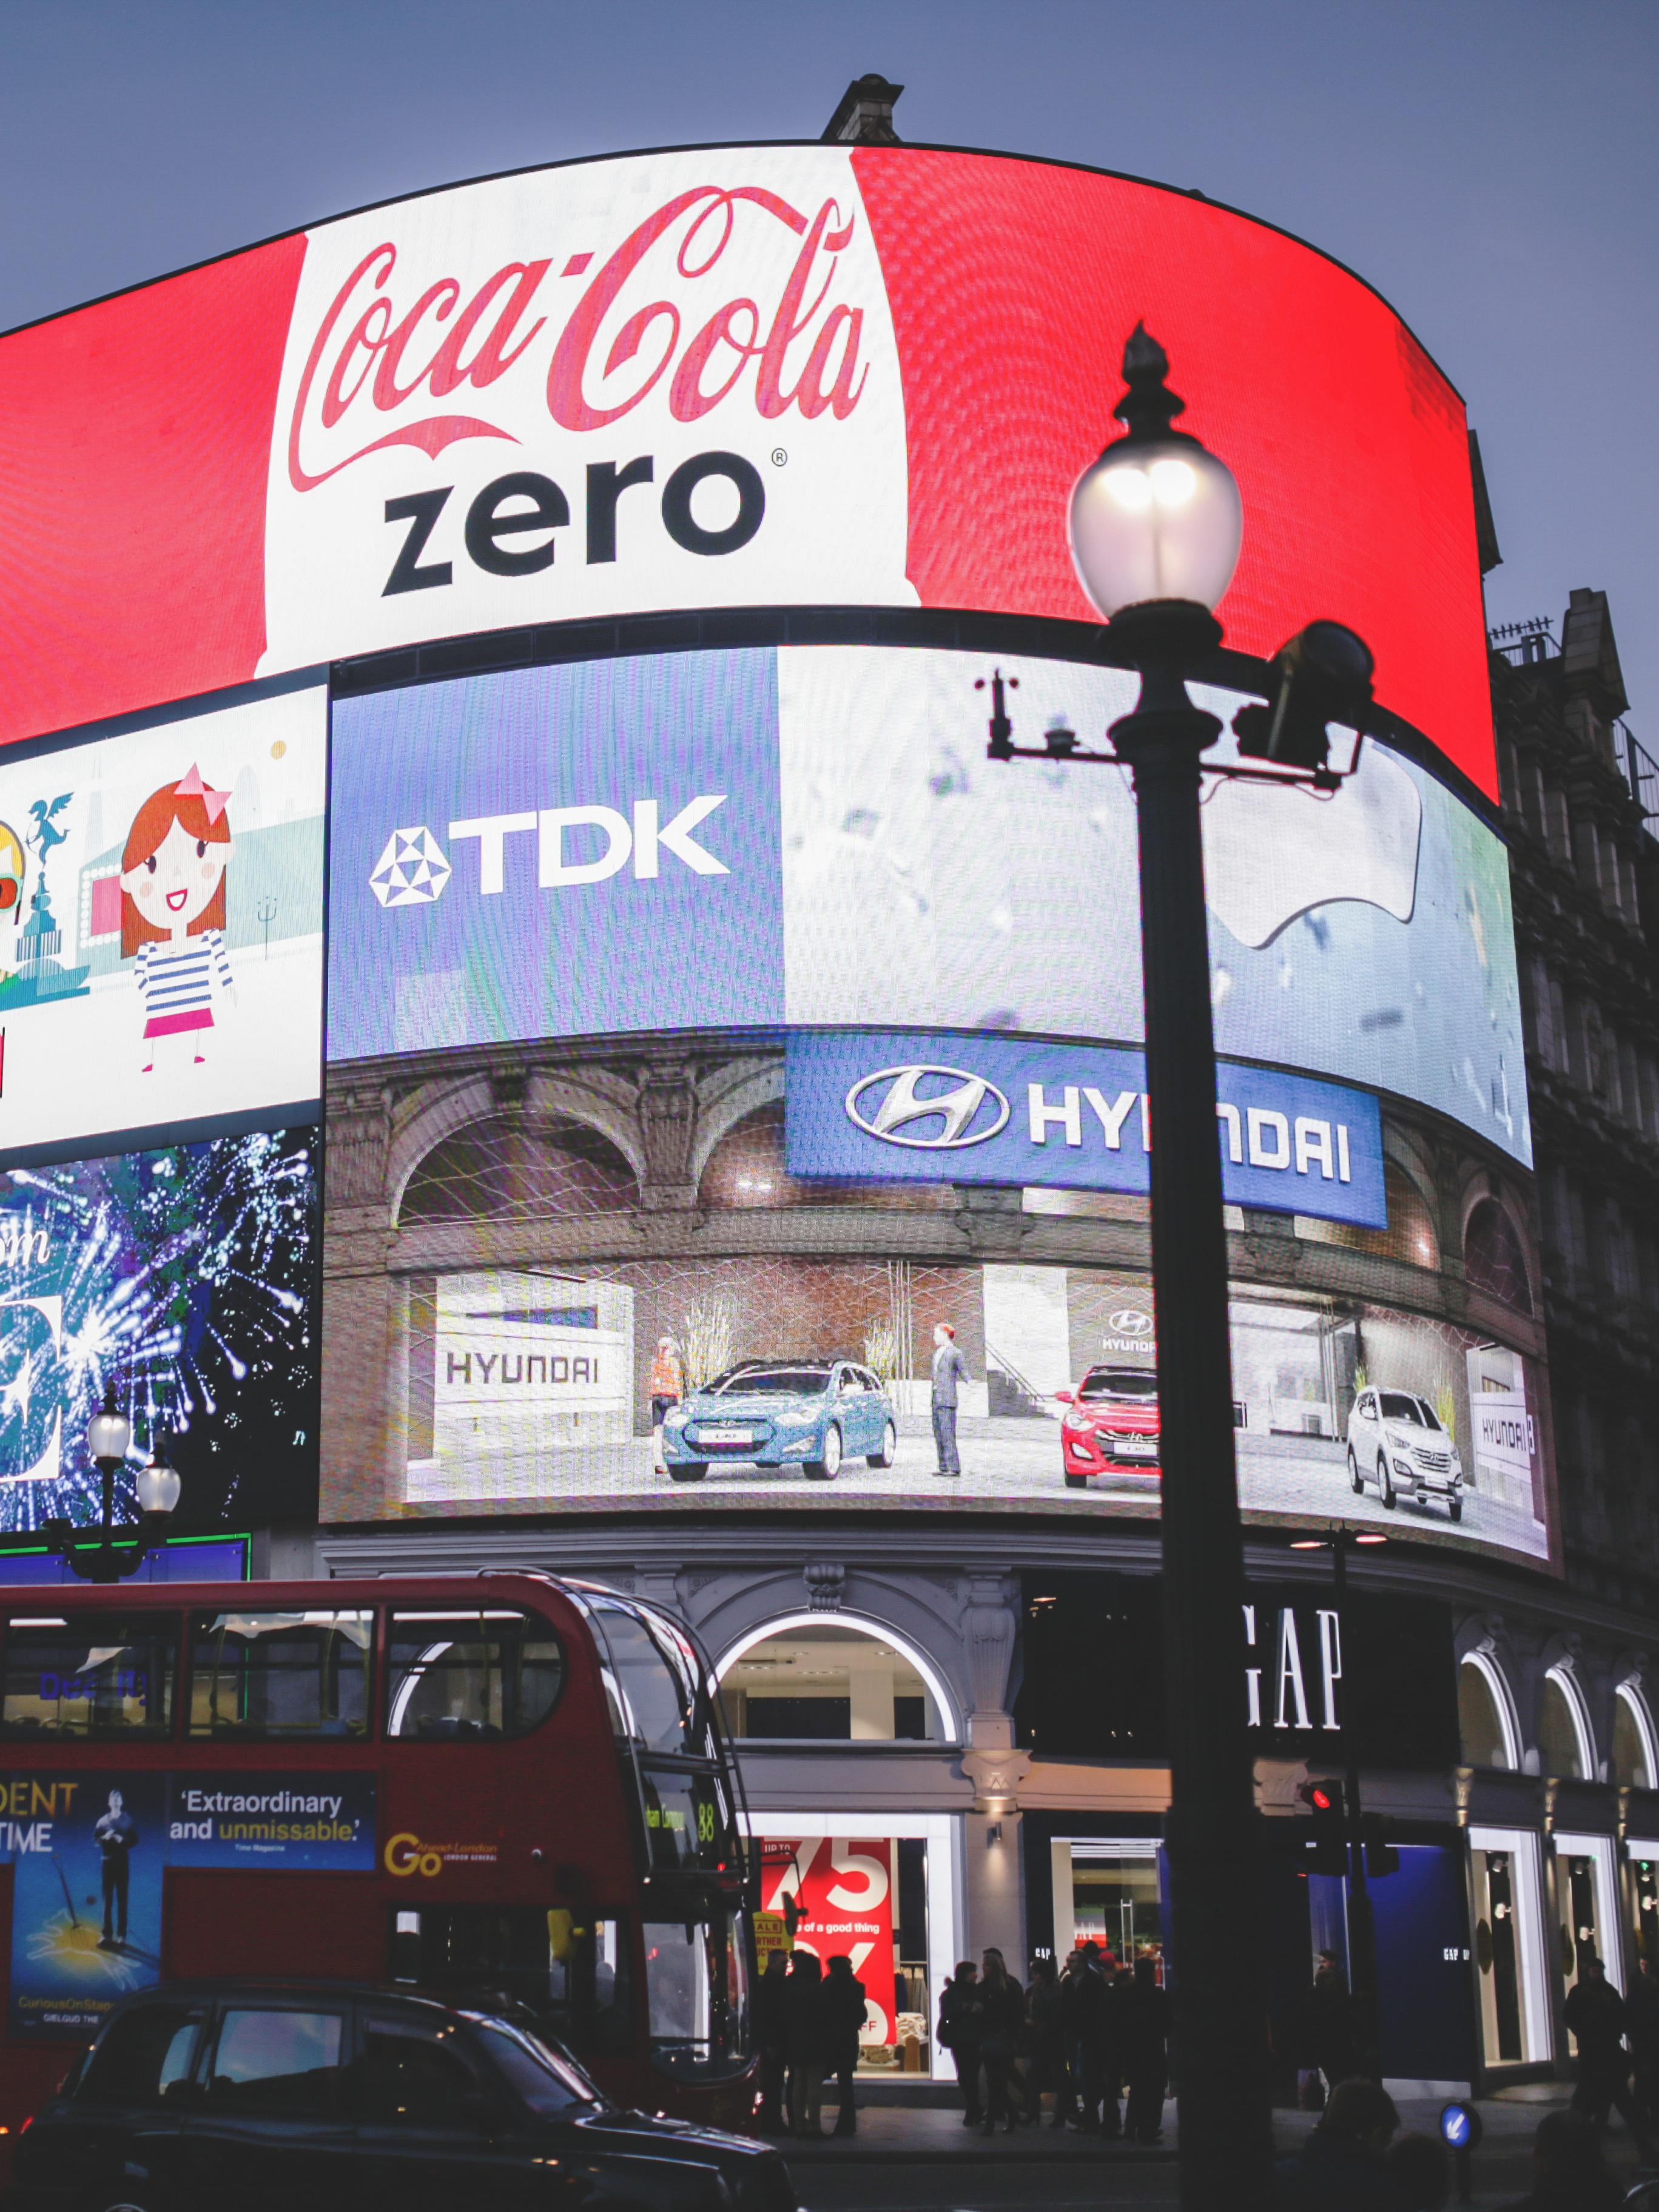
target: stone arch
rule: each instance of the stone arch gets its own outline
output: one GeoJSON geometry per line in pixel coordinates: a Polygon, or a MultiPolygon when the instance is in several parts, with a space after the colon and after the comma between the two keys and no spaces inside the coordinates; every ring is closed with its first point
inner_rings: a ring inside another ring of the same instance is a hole
{"type": "Polygon", "coordinates": [[[1538,1759],[1540,1773],[1559,1773],[1564,1763],[1556,1754],[1571,1746],[1578,1772],[1572,1778],[1595,1781],[1597,1771],[1596,1747],[1587,1698],[1571,1657],[1562,1656],[1546,1667],[1539,1685],[1538,1759]],[[1562,1741],[1550,1717],[1553,1704],[1552,1689],[1558,1694],[1570,1734],[1567,1741],[1562,1741]]]}
{"type": "Polygon", "coordinates": [[[1520,1772],[1525,1765],[1525,1745],[1508,1656],[1503,1650],[1498,1626],[1478,1617],[1464,1624],[1457,1637],[1455,1650],[1461,1689],[1465,1668],[1471,1669],[1489,1697],[1504,1753],[1506,1771],[1520,1772]]]}
{"type": "Polygon", "coordinates": [[[1617,1685],[1614,1698],[1614,1754],[1618,1782],[1650,1790],[1659,1788],[1659,1735],[1646,1695],[1642,1674],[1632,1673],[1617,1685]],[[1625,1763],[1616,1759],[1621,1719],[1633,1733],[1639,1746],[1643,1778],[1638,1780],[1637,1771],[1625,1772],[1625,1763]]]}
{"type": "Polygon", "coordinates": [[[759,1064],[740,1062],[705,1080],[699,1087],[697,1129],[689,1163],[690,1182],[699,1188],[711,1155],[724,1139],[757,1110],[781,1102],[785,1095],[784,1066],[781,1060],[759,1064]]]}
{"type": "Polygon", "coordinates": [[[921,1647],[890,1622],[858,1610],[798,1607],[760,1620],[745,1630],[714,1660],[715,1678],[723,1680],[730,1670],[755,1648],[772,1638],[799,1631],[831,1629],[891,1646],[922,1680],[938,1713],[944,1743],[961,1741],[963,1721],[941,1671],[921,1647]]]}
{"type": "Polygon", "coordinates": [[[1518,1311],[1529,1315],[1535,1311],[1532,1289],[1533,1267],[1522,1226],[1501,1186],[1491,1176],[1480,1176],[1465,1190],[1462,1224],[1462,1256],[1466,1277],[1472,1286],[1518,1311]]]}

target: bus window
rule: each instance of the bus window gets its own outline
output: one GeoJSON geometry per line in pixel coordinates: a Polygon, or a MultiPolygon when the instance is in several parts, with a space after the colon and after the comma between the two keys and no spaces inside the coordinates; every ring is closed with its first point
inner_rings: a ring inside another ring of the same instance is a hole
{"type": "Polygon", "coordinates": [[[657,1869],[697,1867],[718,1869],[738,1864],[738,1852],[724,1789],[717,1771],[687,1770],[645,1762],[640,1772],[652,1864],[657,1869]]]}
{"type": "Polygon", "coordinates": [[[708,2080],[742,2072],[750,2062],[748,1969],[742,1922],[736,1909],[702,1922],[647,1921],[644,1927],[647,2000],[653,2061],[661,2070],[680,2078],[708,2080]]]}
{"type": "Polygon", "coordinates": [[[409,1609],[393,1611],[390,1628],[386,1731],[390,1736],[429,1741],[502,1738],[524,1735],[547,1719],[563,1686],[563,1651],[551,1626],[537,1614],[514,1610],[409,1609]]]}
{"type": "Polygon", "coordinates": [[[368,1667],[373,1630],[371,1611],[204,1613],[191,1616],[189,1734],[194,1736],[351,1738],[366,1734],[368,1667]]]}
{"type": "Polygon", "coordinates": [[[589,1917],[562,1909],[480,1905],[400,1907],[393,1912],[392,1978],[459,1999],[507,1996],[522,2004],[580,2057],[605,2057],[625,2052],[631,2043],[627,1943],[623,1923],[614,1916],[589,1917]]]}
{"type": "Polygon", "coordinates": [[[73,1625],[62,1617],[15,1616],[4,1626],[3,1705],[0,1710],[0,1731],[11,1737],[43,1734],[88,1737],[122,1735],[164,1735],[170,1727],[177,1648],[177,1620],[171,1613],[76,1610],[73,1625]]]}
{"type": "Polygon", "coordinates": [[[600,1598],[588,1601],[599,1619],[604,1642],[608,1647],[624,1710],[619,1716],[613,1707],[612,1719],[619,1735],[631,1738],[641,1751],[708,1758],[712,1753],[706,1698],[702,1690],[695,1652],[665,1622],[650,1621],[622,1603],[600,1598]]]}

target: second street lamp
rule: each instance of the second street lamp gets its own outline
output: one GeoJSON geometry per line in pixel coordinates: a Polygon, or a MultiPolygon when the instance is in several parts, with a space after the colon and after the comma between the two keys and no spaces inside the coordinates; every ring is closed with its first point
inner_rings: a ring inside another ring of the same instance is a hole
{"type": "MultiPolygon", "coordinates": [[[[1245,1701],[1244,1570],[1234,1447],[1225,1243],[1200,802],[1204,757],[1223,726],[1188,696],[1187,674],[1216,653],[1224,634],[1213,611],[1231,583],[1243,536],[1241,495],[1226,465],[1176,424],[1185,403],[1169,389],[1164,349],[1139,325],[1124,350],[1125,392],[1114,412],[1126,429],[1078,479],[1069,511],[1073,556],[1085,592],[1107,620],[1111,659],[1141,673],[1136,708],[1111,726],[1112,752],[1079,750],[1070,731],[1041,748],[1014,745],[1000,671],[994,679],[990,757],[1112,761],[1131,769],[1137,801],[1147,1091],[1150,1097],[1152,1235],[1161,1427],[1163,1595],[1171,1794],[1166,1841],[1179,2020],[1181,2201],[1192,2212],[1227,2205],[1254,2212],[1272,2203],[1272,2132],[1266,1998],[1259,1968],[1258,1828],[1245,1701]]],[[[1334,789],[1340,777],[1327,765],[1326,720],[1352,718],[1370,699],[1370,654],[1339,623],[1316,623],[1283,651],[1261,685],[1272,704],[1243,710],[1234,724],[1243,760],[1221,770],[1334,789]]]]}
{"type": "Polygon", "coordinates": [[[118,1409],[113,1388],[109,1389],[88,1428],[88,1455],[100,1473],[100,1510],[96,1544],[76,1542],[77,1525],[61,1516],[46,1521],[42,1532],[76,1577],[99,1583],[112,1583],[137,1573],[149,1553],[162,1544],[181,1493],[181,1478],[167,1460],[161,1431],[154,1432],[150,1461],[136,1474],[135,1491],[140,1517],[125,1541],[117,1540],[128,1530],[115,1520],[115,1482],[126,1463],[132,1433],[131,1422],[118,1409]]]}

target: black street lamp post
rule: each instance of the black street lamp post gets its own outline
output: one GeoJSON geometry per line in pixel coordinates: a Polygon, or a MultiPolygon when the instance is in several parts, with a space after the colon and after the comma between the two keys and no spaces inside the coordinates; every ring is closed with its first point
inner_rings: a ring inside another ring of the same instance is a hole
{"type": "MultiPolygon", "coordinates": [[[[1182,2201],[1188,2212],[1255,2212],[1273,2201],[1271,2100],[1257,1895],[1258,1825],[1247,1723],[1243,1548],[1237,1489],[1228,1318],[1228,1286],[1200,803],[1203,757],[1223,726],[1187,693],[1186,675],[1218,647],[1224,633],[1212,611],[1231,582],[1243,535],[1238,489],[1223,463],[1173,423],[1185,404],[1168,386],[1164,350],[1139,326],[1124,351],[1125,393],[1114,412],[1127,429],[1078,480],[1070,510],[1073,555],[1083,586],[1108,623],[1113,659],[1141,673],[1136,708],[1111,726],[1112,752],[1084,750],[1064,732],[1041,748],[1014,745],[1001,684],[994,684],[990,756],[1113,761],[1131,768],[1138,808],[1147,1091],[1150,1097],[1152,1238],[1159,1380],[1164,1612],[1171,1794],[1166,1841],[1179,2011],[1179,2130],[1182,2201]]],[[[1370,654],[1352,633],[1322,622],[1284,650],[1270,675],[1274,703],[1243,710],[1233,726],[1260,767],[1229,763],[1218,772],[1337,785],[1326,763],[1325,719],[1369,701],[1370,654]]]]}
{"type": "Polygon", "coordinates": [[[131,1439],[131,1424],[118,1411],[113,1388],[106,1389],[102,1407],[88,1424],[88,1454],[100,1472],[101,1511],[96,1544],[76,1542],[77,1525],[61,1516],[47,1520],[43,1528],[49,1544],[80,1579],[107,1584],[129,1577],[138,1571],[149,1553],[163,1542],[180,1493],[181,1478],[167,1462],[159,1433],[154,1439],[150,1462],[139,1471],[135,1484],[140,1516],[136,1526],[115,1522],[114,1480],[125,1464],[131,1439]]]}

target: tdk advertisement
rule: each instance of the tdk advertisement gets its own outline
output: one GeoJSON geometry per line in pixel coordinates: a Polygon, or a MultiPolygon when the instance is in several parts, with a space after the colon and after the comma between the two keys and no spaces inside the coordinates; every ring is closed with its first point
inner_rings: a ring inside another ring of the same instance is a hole
{"type": "Polygon", "coordinates": [[[764,649],[585,662],[339,701],[333,709],[328,1054],[337,1060],[490,1042],[672,1027],[759,1026],[785,1018],[775,654],[764,649]]]}
{"type": "MultiPolygon", "coordinates": [[[[1024,1042],[963,1032],[792,1033],[787,1042],[786,1143],[788,1172],[805,1177],[916,1181],[1146,1193],[1150,1183],[1150,1121],[1143,1054],[1133,1051],[1024,1042]]],[[[1243,1206],[1298,1213],[1376,1230],[1387,1227],[1380,1113],[1370,1094],[1279,1072],[1223,1062],[1218,1067],[1218,1126],[1226,1201],[1243,1206]]]]}

